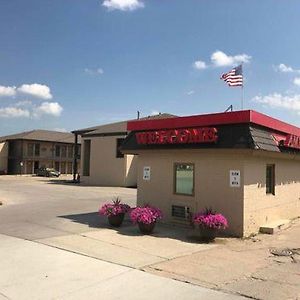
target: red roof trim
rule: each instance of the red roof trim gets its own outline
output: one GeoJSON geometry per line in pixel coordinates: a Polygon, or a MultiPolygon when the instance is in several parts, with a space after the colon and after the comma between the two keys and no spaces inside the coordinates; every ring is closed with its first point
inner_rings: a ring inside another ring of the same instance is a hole
{"type": "Polygon", "coordinates": [[[192,116],[182,117],[178,117],[165,119],[143,120],[137,120],[128,122],[127,127],[127,131],[155,130],[160,129],[168,129],[192,127],[196,127],[213,126],[235,124],[251,123],[266,127],[279,132],[300,136],[300,128],[281,121],[255,111],[249,110],[240,111],[221,113],[208,114],[192,116]]]}
{"type": "Polygon", "coordinates": [[[300,136],[300,128],[271,117],[263,114],[256,111],[251,111],[251,123],[257,124],[261,126],[265,127],[281,132],[295,135],[300,136]]]}

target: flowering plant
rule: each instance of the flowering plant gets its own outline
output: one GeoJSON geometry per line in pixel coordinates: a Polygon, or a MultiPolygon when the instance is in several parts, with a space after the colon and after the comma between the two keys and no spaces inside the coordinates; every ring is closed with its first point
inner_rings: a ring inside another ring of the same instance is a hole
{"type": "Polygon", "coordinates": [[[215,229],[224,229],[228,227],[228,223],[226,218],[221,214],[218,214],[210,209],[207,209],[203,212],[199,212],[194,215],[192,220],[193,224],[208,228],[215,229]]]}
{"type": "Polygon", "coordinates": [[[129,205],[121,203],[121,199],[117,197],[114,201],[113,199],[113,203],[104,204],[99,210],[99,214],[101,215],[105,215],[109,217],[111,216],[115,216],[120,214],[124,214],[128,212],[131,209],[129,205]]]}
{"type": "Polygon", "coordinates": [[[130,214],[130,217],[132,221],[134,224],[138,223],[151,224],[157,221],[158,220],[162,219],[163,215],[160,209],[155,207],[152,207],[148,205],[147,205],[143,207],[137,207],[132,210],[130,214]]]}

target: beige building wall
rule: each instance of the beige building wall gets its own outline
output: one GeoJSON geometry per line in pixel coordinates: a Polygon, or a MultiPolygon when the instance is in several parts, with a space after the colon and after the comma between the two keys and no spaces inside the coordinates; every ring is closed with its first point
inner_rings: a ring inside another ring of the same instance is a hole
{"type": "Polygon", "coordinates": [[[125,153],[124,157],[126,166],[125,179],[125,186],[130,187],[136,187],[137,185],[137,166],[138,156],[134,155],[126,155],[125,153]]]}
{"type": "Polygon", "coordinates": [[[149,204],[156,206],[162,209],[164,214],[164,222],[177,222],[171,215],[171,204],[177,205],[188,206],[194,212],[210,207],[226,216],[229,222],[230,226],[227,233],[232,235],[239,236],[243,235],[243,192],[242,181],[240,187],[230,187],[229,174],[230,170],[241,170],[241,178],[243,178],[245,156],[239,152],[219,150],[181,150],[156,150],[140,151],[138,159],[138,205],[149,204]],[[186,196],[174,194],[174,163],[194,163],[194,175],[195,177],[194,196],[186,196]],[[143,167],[151,167],[151,178],[149,181],[143,180],[143,167]]]}
{"type": "Polygon", "coordinates": [[[116,158],[117,138],[121,138],[124,136],[105,136],[103,137],[99,137],[83,138],[82,141],[81,166],[81,170],[84,170],[84,156],[85,158],[84,140],[91,140],[90,161],[90,169],[89,176],[85,176],[82,174],[81,178],[83,183],[90,185],[113,186],[136,186],[136,158],[132,155],[124,155],[124,158],[116,158]]]}
{"type": "Polygon", "coordinates": [[[244,185],[244,201],[245,211],[244,216],[245,236],[258,232],[260,226],[279,219],[291,219],[300,216],[300,159],[292,155],[276,154],[278,155],[265,153],[261,154],[257,153],[250,157],[245,162],[244,185]],[[275,164],[275,195],[270,194],[266,194],[266,164],[275,164]]]}
{"type": "Polygon", "coordinates": [[[23,145],[23,153],[24,167],[23,172],[27,174],[32,174],[34,171],[34,162],[37,161],[39,162],[39,167],[56,168],[57,163],[59,167],[58,171],[64,174],[72,174],[73,154],[70,157],[68,154],[68,147],[74,147],[70,144],[66,144],[51,142],[29,141],[24,140],[26,141],[22,141],[23,145]],[[35,155],[34,150],[32,156],[28,151],[28,144],[40,144],[40,152],[38,156],[35,155]],[[60,155],[58,158],[55,153],[55,147],[56,145],[60,146],[60,155]],[[66,148],[65,156],[63,156],[62,152],[62,147],[66,148]]]}
{"type": "Polygon", "coordinates": [[[6,173],[7,171],[8,154],[8,144],[7,142],[4,142],[0,143],[0,173],[6,173]]]}

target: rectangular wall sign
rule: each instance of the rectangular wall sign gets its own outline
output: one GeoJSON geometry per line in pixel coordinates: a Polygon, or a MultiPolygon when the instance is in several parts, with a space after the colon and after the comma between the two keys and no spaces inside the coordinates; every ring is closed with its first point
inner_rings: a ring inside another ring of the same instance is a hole
{"type": "Polygon", "coordinates": [[[216,143],[218,138],[217,133],[217,129],[212,127],[203,127],[201,128],[190,128],[182,129],[162,130],[139,132],[135,133],[137,143],[145,145],[150,144],[180,144],[203,143],[216,143]]]}
{"type": "Polygon", "coordinates": [[[240,170],[230,170],[230,187],[240,187],[240,170]]]}
{"type": "Polygon", "coordinates": [[[151,176],[151,169],[148,165],[147,167],[144,167],[143,170],[143,180],[145,180],[149,181],[151,176]]]}

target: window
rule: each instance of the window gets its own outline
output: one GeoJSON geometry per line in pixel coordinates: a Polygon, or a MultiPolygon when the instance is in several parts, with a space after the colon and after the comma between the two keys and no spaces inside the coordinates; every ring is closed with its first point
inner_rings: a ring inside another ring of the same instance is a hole
{"type": "Polygon", "coordinates": [[[67,151],[66,146],[62,146],[61,149],[61,155],[64,159],[66,157],[66,153],[67,151]]]}
{"type": "Polygon", "coordinates": [[[84,146],[83,153],[84,151],[83,164],[83,176],[89,176],[90,174],[90,155],[91,141],[89,140],[84,140],[84,146]]]}
{"type": "Polygon", "coordinates": [[[192,164],[181,163],[177,163],[175,164],[174,177],[175,187],[174,192],[177,194],[189,195],[193,195],[194,193],[194,165],[192,164]]]}
{"type": "Polygon", "coordinates": [[[35,155],[35,156],[39,156],[40,154],[40,144],[35,144],[35,153],[34,151],[35,155]]]}
{"type": "Polygon", "coordinates": [[[116,157],[119,158],[123,158],[124,156],[124,155],[120,150],[120,148],[122,144],[125,139],[123,138],[117,138],[116,149],[116,157]]]}
{"type": "Polygon", "coordinates": [[[29,156],[33,156],[33,154],[34,144],[30,143],[27,145],[27,155],[29,156]]]}
{"type": "Polygon", "coordinates": [[[68,158],[73,158],[73,146],[68,146],[68,158]]]}
{"type": "Polygon", "coordinates": [[[60,157],[60,147],[61,146],[57,145],[55,147],[55,155],[56,157],[60,157]]]}
{"type": "Polygon", "coordinates": [[[266,168],[266,194],[271,194],[275,195],[275,165],[273,164],[271,165],[267,165],[266,168]]]}

